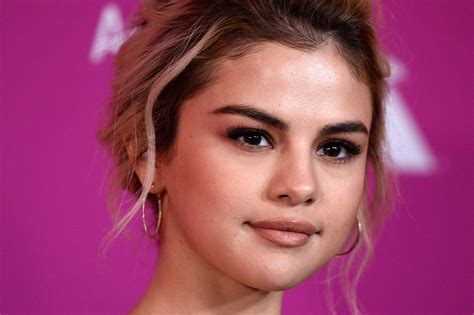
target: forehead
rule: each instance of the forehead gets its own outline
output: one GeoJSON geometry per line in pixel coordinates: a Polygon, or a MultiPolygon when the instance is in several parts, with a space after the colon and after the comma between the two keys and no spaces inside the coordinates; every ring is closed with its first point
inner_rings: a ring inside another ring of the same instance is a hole
{"type": "Polygon", "coordinates": [[[215,109],[219,106],[231,104],[246,104],[258,107],[289,121],[306,122],[317,125],[319,119],[323,123],[331,123],[351,119],[360,120],[369,128],[371,120],[371,97],[369,88],[353,76],[348,65],[332,45],[325,45],[313,51],[302,51],[277,44],[265,43],[239,58],[225,59],[219,62],[215,68],[215,81],[196,97],[201,99],[210,110],[215,109]]]}

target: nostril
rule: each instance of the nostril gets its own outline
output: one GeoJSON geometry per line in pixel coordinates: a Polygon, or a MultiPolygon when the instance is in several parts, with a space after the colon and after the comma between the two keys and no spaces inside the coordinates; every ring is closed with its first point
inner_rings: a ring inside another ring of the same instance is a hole
{"type": "Polygon", "coordinates": [[[311,198],[308,199],[304,201],[306,202],[303,202],[307,205],[309,205],[313,203],[315,201],[311,198]]]}
{"type": "Polygon", "coordinates": [[[278,198],[284,200],[289,199],[289,195],[283,194],[281,195],[279,195],[278,198]]]}

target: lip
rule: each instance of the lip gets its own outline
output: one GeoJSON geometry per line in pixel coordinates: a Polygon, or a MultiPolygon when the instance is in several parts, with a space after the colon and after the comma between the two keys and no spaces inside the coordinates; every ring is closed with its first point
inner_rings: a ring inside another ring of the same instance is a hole
{"type": "Polygon", "coordinates": [[[278,218],[273,219],[253,222],[248,222],[248,225],[261,237],[278,245],[286,247],[299,247],[305,245],[313,234],[317,234],[318,231],[314,225],[305,220],[278,218]]]}

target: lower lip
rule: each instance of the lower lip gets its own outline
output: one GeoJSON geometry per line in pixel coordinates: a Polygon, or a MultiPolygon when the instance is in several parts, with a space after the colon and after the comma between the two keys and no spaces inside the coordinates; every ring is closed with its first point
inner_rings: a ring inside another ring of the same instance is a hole
{"type": "Polygon", "coordinates": [[[308,241],[309,235],[302,233],[286,231],[272,229],[260,228],[253,227],[254,231],[260,236],[265,239],[278,245],[286,247],[299,247],[305,245],[308,241]]]}

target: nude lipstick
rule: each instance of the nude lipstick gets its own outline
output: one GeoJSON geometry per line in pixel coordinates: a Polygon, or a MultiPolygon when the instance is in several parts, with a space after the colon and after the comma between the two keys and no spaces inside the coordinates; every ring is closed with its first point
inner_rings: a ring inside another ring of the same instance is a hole
{"type": "Polygon", "coordinates": [[[283,218],[277,218],[268,220],[252,222],[247,222],[259,236],[278,245],[286,247],[299,247],[305,245],[313,234],[317,234],[317,230],[315,226],[309,222],[304,220],[289,219],[283,218]]]}

